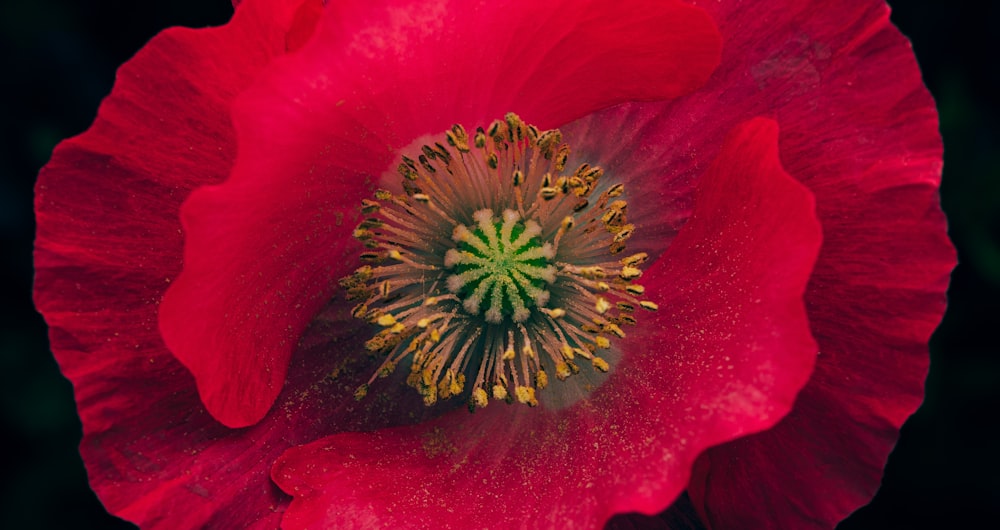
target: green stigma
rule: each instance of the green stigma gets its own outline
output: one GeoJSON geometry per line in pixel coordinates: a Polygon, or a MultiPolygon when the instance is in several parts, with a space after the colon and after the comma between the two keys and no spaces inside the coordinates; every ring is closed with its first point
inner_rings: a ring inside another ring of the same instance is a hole
{"type": "Polygon", "coordinates": [[[524,222],[514,210],[505,210],[501,219],[496,219],[490,209],[475,211],[473,217],[477,225],[472,229],[463,225],[456,225],[452,237],[457,247],[446,252],[444,265],[453,272],[447,279],[447,288],[461,299],[463,308],[469,313],[475,315],[482,313],[488,323],[500,323],[505,317],[517,322],[523,322],[529,318],[532,307],[545,307],[550,295],[546,287],[555,281],[555,267],[550,263],[555,254],[551,244],[540,242],[541,227],[533,220],[524,222]]]}

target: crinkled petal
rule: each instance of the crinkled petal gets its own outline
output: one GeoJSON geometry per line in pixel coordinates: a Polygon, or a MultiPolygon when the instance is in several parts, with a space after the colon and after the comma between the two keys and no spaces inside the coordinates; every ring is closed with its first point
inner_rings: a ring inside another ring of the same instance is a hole
{"type": "Polygon", "coordinates": [[[50,343],[64,374],[73,382],[84,433],[81,449],[93,487],[110,512],[151,529],[212,526],[275,527],[282,494],[268,483],[266,474],[277,448],[268,440],[222,429],[203,409],[189,376],[164,347],[157,327],[157,304],[181,268],[182,236],[177,210],[192,188],[221,181],[229,174],[235,155],[235,137],[228,110],[232,101],[275,56],[285,53],[287,30],[301,1],[246,1],[227,26],[198,30],[175,28],[161,33],[119,70],[114,92],[103,102],[94,125],[85,133],[60,144],[38,178],[35,203],[37,219],[35,301],[50,327],[50,343]]]}
{"type": "Polygon", "coordinates": [[[647,285],[659,298],[661,309],[623,340],[624,357],[608,380],[588,398],[559,411],[493,404],[473,415],[461,410],[417,426],[338,434],[285,452],[271,472],[279,487],[295,497],[284,518],[283,528],[437,527],[442,528],[495,527],[593,528],[618,512],[637,510],[654,514],[672,501],[685,487],[693,459],[706,447],[772,425],[787,411],[811,372],[817,349],[808,329],[802,296],[821,242],[811,194],[784,172],[778,159],[777,125],[761,118],[735,128],[713,165],[699,183],[694,214],[662,259],[649,270],[647,285]]]}
{"type": "Polygon", "coordinates": [[[638,2],[628,10],[615,1],[525,3],[496,1],[483,4],[441,0],[433,2],[342,2],[329,4],[313,42],[272,70],[235,107],[241,145],[240,158],[231,178],[222,185],[198,189],[184,205],[182,216],[186,233],[184,271],[166,294],[160,314],[161,329],[169,349],[193,372],[207,409],[223,423],[234,428],[256,423],[265,415],[280,390],[297,339],[320,307],[334,294],[337,279],[352,267],[350,237],[360,200],[371,193],[372,179],[397,163],[398,151],[422,134],[442,132],[458,121],[472,128],[514,110],[548,124],[557,124],[618,101],[673,97],[694,89],[706,79],[718,60],[720,42],[714,26],[702,11],[671,1],[638,2]]]}
{"type": "Polygon", "coordinates": [[[668,509],[656,515],[647,515],[635,513],[619,514],[609,520],[603,530],[706,530],[697,512],[691,504],[689,496],[685,493],[672,503],[668,509]]]}
{"type": "MultiPolygon", "coordinates": [[[[782,158],[790,172],[814,190],[824,231],[824,246],[807,296],[811,322],[821,350],[816,374],[789,418],[774,429],[714,450],[696,468],[690,496],[713,527],[829,528],[873,495],[900,425],[921,401],[927,365],[927,340],[943,312],[947,276],[955,261],[937,196],[941,165],[941,145],[933,102],[923,86],[909,45],[890,24],[882,2],[857,1],[810,4],[784,1],[757,6],[755,18],[735,4],[700,3],[718,18],[728,46],[719,70],[698,93],[671,103],[621,105],[588,118],[592,121],[607,120],[610,131],[625,131],[630,142],[667,138],[668,150],[620,150],[608,166],[624,168],[623,181],[641,180],[658,167],[673,183],[654,192],[672,204],[684,204],[683,190],[697,177],[692,168],[719,144],[726,126],[756,114],[772,113],[782,126],[782,158]],[[705,127],[704,115],[721,127],[705,127]],[[794,446],[795,459],[785,455],[794,446]]],[[[639,235],[658,232],[670,237],[686,217],[682,209],[653,210],[639,235]]],[[[598,146],[597,152],[615,152],[615,147],[598,146]]]]}
{"type": "MultiPolygon", "coordinates": [[[[941,166],[941,144],[933,102],[923,85],[909,45],[889,22],[886,6],[878,1],[854,0],[843,2],[773,2],[755,4],[752,14],[738,2],[695,1],[715,16],[726,41],[722,64],[707,85],[691,96],[666,104],[625,105],[601,112],[610,117],[634,116],[630,126],[644,135],[675,139],[661,158],[701,160],[719,144],[726,128],[753,115],[770,114],[781,124],[781,156],[786,169],[814,192],[824,233],[824,245],[806,296],[812,329],[821,349],[815,373],[788,418],[772,430],[711,450],[696,468],[689,494],[711,528],[829,528],[872,497],[903,420],[921,403],[928,360],[927,340],[943,313],[948,274],[955,262],[937,195],[941,166]]],[[[674,178],[682,188],[694,173],[683,168],[674,178]]],[[[631,161],[643,165],[648,151],[636,151],[631,161]]],[[[662,223],[678,222],[664,211],[662,223]]],[[[619,167],[633,166],[625,155],[619,167]]]]}

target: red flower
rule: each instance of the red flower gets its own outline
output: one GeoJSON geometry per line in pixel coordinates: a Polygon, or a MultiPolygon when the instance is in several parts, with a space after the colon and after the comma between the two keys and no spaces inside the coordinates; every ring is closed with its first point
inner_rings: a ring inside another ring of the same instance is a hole
{"type": "Polygon", "coordinates": [[[661,512],[685,489],[702,522],[712,528],[829,528],[872,495],[900,425],[921,401],[927,338],[940,317],[953,256],[936,196],[942,156],[934,109],[907,45],[877,1],[767,3],[646,1],[465,2],[246,0],[224,28],[165,31],[123,67],[91,130],[58,146],[37,184],[36,302],[49,324],[53,351],[75,390],[84,429],[83,454],[94,489],[111,512],[146,527],[596,527],[618,512],[661,512]],[[366,356],[366,345],[406,364],[422,364],[400,335],[459,368],[372,381],[386,359],[366,356]],[[510,115],[476,147],[473,131],[512,112],[543,129],[557,127],[572,150],[561,181],[556,141],[510,115]],[[462,229],[486,241],[530,232],[539,234],[513,245],[534,256],[512,265],[498,246],[478,250],[462,229]],[[489,310],[474,292],[482,278],[519,285],[489,310]],[[456,281],[469,266],[446,246],[508,268],[456,281]],[[352,234],[374,247],[375,267],[356,274],[362,249],[352,234]],[[467,127],[469,147],[443,141],[454,123],[467,127]],[[415,160],[401,171],[416,178],[404,192],[394,169],[405,154],[415,160]],[[544,385],[538,374],[567,375],[571,364],[580,374],[544,385]],[[603,175],[573,173],[583,162],[603,168],[603,175]],[[486,399],[491,395],[539,407],[509,406],[486,399]],[[382,328],[391,345],[367,342],[382,328]],[[420,161],[418,146],[441,147],[420,161]],[[485,408],[469,415],[465,401],[485,408]],[[369,381],[367,398],[353,397],[369,381]]]}

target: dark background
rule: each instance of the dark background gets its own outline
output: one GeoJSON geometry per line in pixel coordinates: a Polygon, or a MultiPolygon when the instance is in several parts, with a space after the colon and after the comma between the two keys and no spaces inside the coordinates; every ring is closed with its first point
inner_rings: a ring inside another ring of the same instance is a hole
{"type": "MultiPolygon", "coordinates": [[[[0,528],[130,528],[105,512],[89,488],[77,448],[81,434],[70,385],[60,374],[48,349],[44,323],[31,304],[32,189],[36,175],[58,141],[87,129],[102,98],[111,90],[115,70],[159,30],[174,25],[197,27],[223,24],[232,13],[229,0],[128,1],[124,0],[4,0],[0,7],[0,236],[3,250],[0,269],[0,528]]],[[[1000,446],[996,435],[1000,412],[1000,244],[1000,50],[995,35],[1000,29],[1000,3],[966,0],[894,0],[893,21],[911,38],[926,81],[938,104],[945,145],[945,172],[941,195],[961,261],[952,279],[949,309],[931,344],[932,360],[925,403],[903,428],[901,439],[890,460],[882,488],[872,503],[840,525],[840,530],[1000,527],[1000,446]]]]}

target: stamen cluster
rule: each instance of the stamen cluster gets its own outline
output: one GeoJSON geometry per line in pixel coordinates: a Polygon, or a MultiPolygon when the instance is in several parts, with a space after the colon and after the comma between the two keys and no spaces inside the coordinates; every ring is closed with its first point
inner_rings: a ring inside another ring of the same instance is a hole
{"type": "Polygon", "coordinates": [[[536,392],[547,387],[550,372],[563,382],[584,369],[606,372],[612,367],[599,352],[610,349],[612,337],[624,338],[622,326],[636,324],[633,314],[637,307],[656,311],[656,303],[640,299],[645,289],[635,282],[647,257],[643,252],[618,259],[635,228],[628,220],[623,185],[602,183],[603,169],[582,163],[573,173],[564,172],[571,151],[558,130],[540,131],[510,112],[487,129],[478,128],[471,138],[460,124],[445,133],[446,144],[423,145],[415,159],[404,155],[397,171],[402,177],[402,194],[379,188],[372,200],[362,201],[363,219],[353,234],[369,249],[360,256],[365,265],[340,281],[350,299],[359,300],[352,314],[382,328],[364,345],[370,353],[386,357],[374,375],[355,394],[361,400],[378,377],[388,377],[400,365],[408,366],[407,384],[419,391],[427,405],[456,396],[467,396],[471,410],[487,406],[490,398],[537,406],[536,392]]]}

